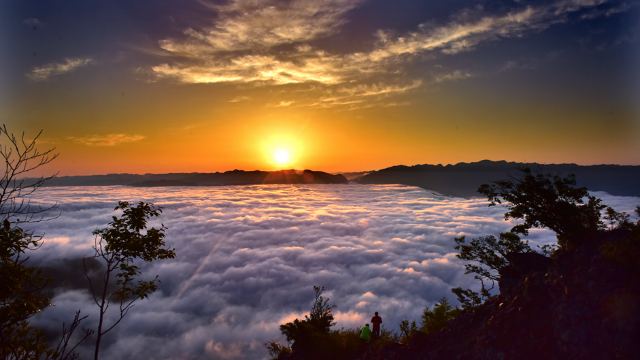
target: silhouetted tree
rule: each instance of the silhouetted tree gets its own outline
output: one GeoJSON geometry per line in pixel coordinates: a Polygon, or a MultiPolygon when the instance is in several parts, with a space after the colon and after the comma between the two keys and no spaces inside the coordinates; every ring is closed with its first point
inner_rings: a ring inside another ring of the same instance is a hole
{"type": "Polygon", "coordinates": [[[465,274],[474,273],[474,277],[481,281],[481,292],[477,293],[469,289],[465,290],[459,287],[452,290],[465,309],[470,310],[479,305],[485,300],[491,297],[490,291],[495,287],[495,283],[499,278],[498,271],[509,264],[505,256],[511,252],[533,252],[526,241],[521,240],[519,236],[513,233],[501,233],[498,239],[491,235],[474,239],[468,244],[466,244],[465,237],[455,238],[457,245],[453,248],[461,252],[455,256],[470,263],[465,264],[465,274]],[[485,281],[491,281],[491,287],[486,287],[485,281]]]}
{"type": "Polygon", "coordinates": [[[326,333],[330,331],[330,327],[335,325],[334,317],[332,313],[332,309],[335,308],[335,305],[328,305],[330,298],[325,298],[322,294],[326,289],[323,287],[314,286],[315,298],[311,311],[309,316],[305,316],[305,321],[319,331],[326,333]]]}
{"type": "MultiPolygon", "coordinates": [[[[58,154],[53,153],[55,148],[40,153],[36,147],[36,142],[42,132],[38,133],[32,141],[25,140],[25,133],[18,139],[3,124],[0,128],[0,136],[2,143],[0,147],[0,155],[4,160],[5,168],[0,181],[0,222],[7,220],[12,224],[29,223],[52,219],[56,217],[46,217],[46,213],[57,208],[57,204],[45,207],[39,206],[32,206],[28,197],[41,187],[47,181],[55,177],[57,173],[47,177],[33,178],[24,178],[27,173],[48,164],[57,158],[58,154]]],[[[42,237],[35,237],[36,244],[42,237]]]]}
{"type": "Polygon", "coordinates": [[[408,344],[410,340],[419,330],[419,329],[415,320],[410,321],[406,318],[399,323],[400,335],[399,339],[400,343],[408,344]]]}
{"type": "Polygon", "coordinates": [[[49,216],[51,210],[57,209],[57,203],[50,206],[32,206],[28,197],[56,175],[30,179],[24,177],[27,173],[53,161],[59,155],[53,153],[54,148],[40,153],[35,146],[41,132],[32,141],[26,141],[24,133],[17,139],[3,124],[0,128],[0,156],[4,159],[5,168],[0,181],[0,319],[0,356],[4,359],[74,359],[78,355],[73,351],[78,344],[92,334],[91,330],[83,329],[85,335],[71,350],[67,351],[71,336],[82,320],[79,311],[68,329],[63,323],[63,333],[57,348],[50,348],[42,331],[31,326],[27,320],[39,313],[50,304],[49,299],[40,295],[40,290],[50,282],[51,278],[44,278],[41,269],[24,265],[28,258],[27,251],[39,249],[42,244],[42,235],[35,235],[33,231],[24,228],[26,224],[55,219],[56,215],[49,216]]]}
{"type": "Polygon", "coordinates": [[[329,299],[322,296],[322,292],[327,290],[323,287],[314,286],[315,295],[315,299],[311,310],[310,315],[305,315],[305,320],[300,320],[296,319],[292,322],[280,325],[280,331],[286,337],[288,342],[292,342],[305,343],[307,339],[317,333],[329,333],[331,326],[335,325],[332,310],[336,305],[328,305],[329,299]]]}
{"type": "Polygon", "coordinates": [[[143,261],[150,262],[154,260],[175,258],[175,249],[166,249],[164,240],[166,227],[162,225],[159,229],[153,228],[147,229],[147,223],[150,218],[160,216],[161,208],[148,203],[141,202],[135,207],[124,201],[120,201],[114,210],[122,210],[122,216],[118,218],[114,216],[107,228],[95,230],[94,257],[103,259],[106,264],[106,269],[102,279],[101,295],[96,296],[85,266],[85,272],[94,296],[94,300],[99,309],[99,318],[95,351],[95,359],[97,360],[102,336],[115,327],[124,317],[133,306],[136,300],[146,298],[158,289],[158,276],[149,281],[142,281],[137,279],[141,274],[140,268],[134,264],[134,260],[139,259],[143,261]],[[120,315],[117,321],[108,327],[104,327],[104,316],[112,302],[118,303],[120,315]],[[110,280],[114,274],[117,279],[118,289],[110,294],[108,287],[110,280]]]}
{"type": "Polygon", "coordinates": [[[275,360],[279,358],[285,354],[287,354],[291,353],[291,349],[279,343],[278,341],[274,340],[270,340],[265,342],[264,341],[263,346],[268,350],[269,354],[271,360],[275,360]]]}
{"type": "Polygon", "coordinates": [[[504,216],[505,220],[522,218],[524,222],[515,226],[511,229],[511,233],[527,235],[530,228],[547,228],[557,233],[559,248],[569,248],[577,246],[605,228],[605,223],[600,219],[601,211],[607,207],[602,204],[602,200],[590,195],[585,187],[576,188],[575,175],[571,174],[567,177],[563,178],[557,175],[539,173],[534,175],[529,168],[523,168],[519,176],[512,176],[509,180],[497,181],[490,185],[484,184],[479,187],[478,192],[486,196],[490,202],[489,207],[504,203],[508,210],[504,216]]]}
{"type": "Polygon", "coordinates": [[[428,307],[423,310],[422,319],[422,324],[420,331],[430,334],[437,332],[444,328],[447,325],[448,321],[456,317],[460,313],[461,309],[456,306],[455,308],[449,304],[445,296],[439,301],[435,303],[432,311],[428,307]]]}
{"type": "Polygon", "coordinates": [[[47,346],[43,332],[29,325],[27,320],[51,304],[48,298],[42,297],[37,293],[51,280],[43,278],[41,269],[23,265],[27,258],[22,257],[28,249],[36,249],[39,245],[38,238],[16,226],[12,226],[8,219],[4,219],[0,232],[0,273],[2,277],[0,284],[0,341],[2,346],[1,353],[3,359],[22,359],[42,357],[51,358],[55,352],[47,346]]]}
{"type": "Polygon", "coordinates": [[[332,310],[336,305],[329,305],[329,298],[325,298],[322,294],[326,289],[324,287],[314,286],[315,297],[310,314],[303,320],[296,319],[292,322],[280,325],[280,331],[286,338],[289,343],[295,343],[295,345],[304,351],[310,356],[322,357],[322,354],[327,355],[337,350],[334,343],[336,339],[330,336],[330,329],[335,323],[332,310]]]}
{"type": "Polygon", "coordinates": [[[466,273],[476,273],[475,278],[482,282],[481,294],[468,289],[464,290],[460,287],[452,289],[465,309],[472,309],[491,296],[490,291],[499,277],[496,272],[508,264],[506,254],[513,252],[533,252],[526,241],[522,241],[517,234],[527,235],[530,228],[548,228],[556,233],[558,241],[557,245],[552,244],[543,246],[541,251],[547,256],[552,255],[555,251],[571,249],[600,238],[609,230],[616,229],[628,231],[636,231],[638,226],[630,222],[627,214],[617,212],[606,205],[602,204],[602,200],[590,195],[585,187],[576,188],[575,176],[571,174],[564,178],[557,175],[534,173],[528,168],[523,168],[518,176],[511,176],[509,180],[496,181],[491,184],[482,184],[477,191],[486,196],[490,202],[489,207],[504,203],[508,210],[504,216],[504,220],[517,219],[525,222],[513,226],[510,233],[502,233],[498,240],[491,235],[474,239],[467,245],[464,237],[454,239],[458,245],[454,248],[461,251],[456,257],[469,261],[474,261],[482,265],[466,264],[466,273]],[[491,288],[485,288],[485,279],[492,282],[491,288]],[[604,219],[609,225],[602,219],[602,210],[605,210],[604,219]]]}

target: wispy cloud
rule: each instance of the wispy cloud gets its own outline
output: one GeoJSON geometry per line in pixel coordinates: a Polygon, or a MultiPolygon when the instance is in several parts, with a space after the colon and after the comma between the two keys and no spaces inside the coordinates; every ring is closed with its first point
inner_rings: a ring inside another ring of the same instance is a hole
{"type": "Polygon", "coordinates": [[[307,106],[324,108],[325,107],[346,106],[353,110],[361,108],[374,106],[374,104],[385,106],[397,106],[396,102],[391,105],[391,103],[386,104],[379,101],[390,96],[402,94],[422,86],[422,81],[416,80],[409,84],[399,85],[384,84],[383,83],[368,85],[347,86],[341,87],[327,95],[321,96],[318,100],[311,103],[307,106]],[[371,99],[379,100],[374,103],[370,102],[371,99]]]}
{"type": "Polygon", "coordinates": [[[214,53],[244,50],[263,49],[285,44],[304,42],[333,34],[346,21],[343,15],[363,1],[351,0],[295,0],[287,2],[268,0],[264,1],[254,0],[233,0],[227,5],[208,5],[218,12],[218,17],[211,27],[199,31],[189,28],[183,32],[188,37],[184,40],[168,39],[160,41],[160,47],[165,50],[182,56],[191,57],[209,56],[214,53]]]}
{"type": "Polygon", "coordinates": [[[53,76],[59,75],[75,71],[77,68],[85,66],[90,64],[94,62],[94,60],[90,58],[66,58],[64,63],[51,63],[38,67],[34,68],[31,72],[26,74],[27,77],[33,81],[43,81],[48,79],[53,76]]]}
{"type": "Polygon", "coordinates": [[[308,57],[300,63],[278,60],[275,55],[248,55],[227,60],[219,60],[213,59],[204,61],[204,63],[191,65],[181,64],[174,65],[164,64],[151,68],[158,76],[174,78],[185,83],[207,83],[236,82],[240,83],[259,82],[278,85],[311,82],[316,82],[326,84],[334,84],[342,82],[341,71],[336,66],[335,57],[324,57],[320,54],[315,58],[308,57]]]}
{"type": "Polygon", "coordinates": [[[293,101],[280,101],[280,102],[274,105],[266,105],[269,107],[287,107],[293,104],[295,102],[293,101]]]}
{"type": "Polygon", "coordinates": [[[632,6],[626,3],[624,3],[617,6],[606,9],[594,9],[591,11],[586,13],[581,16],[582,19],[592,19],[597,18],[603,16],[609,17],[616,14],[628,11],[632,6]]]}
{"type": "Polygon", "coordinates": [[[556,23],[565,22],[567,14],[605,3],[607,0],[566,0],[539,7],[529,6],[501,15],[486,14],[481,10],[466,10],[455,15],[449,24],[440,26],[429,23],[424,23],[419,26],[418,31],[411,32],[401,37],[392,37],[388,32],[378,31],[378,48],[369,53],[360,55],[362,62],[377,62],[393,57],[405,55],[409,56],[428,51],[437,51],[447,54],[455,54],[459,52],[472,50],[482,42],[495,41],[506,38],[523,36],[527,33],[541,31],[556,23]]]}
{"type": "Polygon", "coordinates": [[[228,101],[229,102],[239,102],[249,100],[250,98],[246,96],[238,96],[233,99],[228,101]]]}
{"type": "Polygon", "coordinates": [[[450,73],[438,74],[434,76],[434,81],[437,83],[445,81],[452,81],[471,78],[472,76],[473,75],[468,72],[460,70],[456,70],[450,73]]]}
{"type": "MultiPolygon", "coordinates": [[[[220,13],[210,28],[200,30],[186,29],[184,39],[164,39],[158,44],[164,51],[173,55],[174,62],[152,66],[151,71],[159,78],[171,78],[183,83],[252,83],[258,85],[276,85],[314,83],[319,85],[322,91],[355,81],[359,83],[386,82],[397,82],[402,79],[409,64],[440,55],[451,55],[475,49],[483,43],[522,36],[542,31],[555,24],[567,21],[569,14],[585,10],[593,10],[591,17],[608,16],[613,12],[626,11],[627,7],[621,6],[607,10],[596,8],[608,0],[561,0],[537,6],[517,4],[511,11],[493,14],[478,8],[464,10],[451,17],[447,23],[424,22],[414,31],[399,35],[379,29],[369,51],[346,54],[311,46],[311,40],[333,36],[346,21],[347,12],[359,5],[362,1],[328,0],[310,2],[299,0],[283,3],[270,1],[236,0],[225,6],[210,5],[220,13]]],[[[470,78],[470,72],[462,71],[433,76],[432,82],[470,78]]],[[[333,98],[341,100],[333,104],[356,103],[361,100],[333,96],[326,99],[319,99],[317,105],[331,106],[333,98]]]]}
{"type": "Polygon", "coordinates": [[[139,135],[115,134],[103,135],[105,136],[95,135],[83,137],[68,137],[67,139],[72,141],[78,143],[91,146],[115,146],[124,143],[128,143],[137,141],[141,140],[145,138],[145,136],[139,135]]]}

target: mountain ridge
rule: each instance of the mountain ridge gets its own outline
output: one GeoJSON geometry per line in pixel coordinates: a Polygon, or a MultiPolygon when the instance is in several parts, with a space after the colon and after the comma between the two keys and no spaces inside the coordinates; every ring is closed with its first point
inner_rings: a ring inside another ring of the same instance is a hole
{"type": "Polygon", "coordinates": [[[421,164],[409,166],[405,165],[398,165],[374,171],[331,174],[322,171],[302,170],[253,171],[237,170],[213,173],[115,174],[58,177],[48,180],[44,186],[106,186],[119,185],[143,187],[166,186],[212,186],[235,185],[276,184],[344,184],[348,183],[373,184],[401,184],[419,187],[451,196],[464,197],[478,197],[477,190],[480,185],[504,178],[517,173],[520,168],[528,167],[535,171],[564,176],[575,173],[578,187],[586,187],[591,191],[604,191],[612,195],[623,196],[640,196],[640,166],[628,165],[605,165],[547,164],[483,160],[478,162],[443,165],[421,164]]]}
{"type": "Polygon", "coordinates": [[[534,172],[548,173],[565,177],[573,173],[576,177],[578,187],[586,187],[591,191],[604,191],[612,195],[625,196],[640,196],[640,166],[624,165],[593,165],[520,163],[514,162],[482,160],[478,162],[466,163],[460,163],[453,165],[432,165],[428,164],[408,166],[398,165],[372,172],[359,179],[360,184],[402,184],[415,186],[453,196],[466,197],[478,197],[477,190],[480,185],[511,176],[515,176],[520,168],[530,167],[534,172]]]}
{"type": "Polygon", "coordinates": [[[48,187],[61,186],[106,186],[121,185],[139,187],[174,186],[215,186],[238,185],[273,184],[344,184],[348,182],[344,176],[331,174],[319,171],[305,170],[301,171],[296,170],[260,171],[233,170],[221,173],[179,173],[157,174],[118,174],[75,176],[56,177],[46,181],[44,185],[48,187]]]}

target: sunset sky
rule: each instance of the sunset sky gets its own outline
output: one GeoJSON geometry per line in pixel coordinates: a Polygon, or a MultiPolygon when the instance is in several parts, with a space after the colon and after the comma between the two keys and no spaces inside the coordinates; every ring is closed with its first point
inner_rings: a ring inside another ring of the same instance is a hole
{"type": "Polygon", "coordinates": [[[305,168],[330,172],[374,170],[400,164],[452,164],[486,159],[548,163],[609,164],[640,165],[640,2],[611,0],[506,1],[494,0],[314,0],[234,0],[222,1],[154,0],[66,1],[8,0],[0,5],[0,117],[10,131],[32,137],[43,129],[39,149],[56,147],[61,157],[44,170],[65,175],[122,173],[209,172],[243,169],[305,168]]]}

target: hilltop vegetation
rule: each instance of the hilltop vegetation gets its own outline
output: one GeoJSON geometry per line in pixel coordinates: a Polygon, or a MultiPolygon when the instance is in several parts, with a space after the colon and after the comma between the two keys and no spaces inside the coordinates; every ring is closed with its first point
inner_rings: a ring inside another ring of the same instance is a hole
{"type": "MultiPolygon", "coordinates": [[[[524,168],[517,177],[482,186],[477,190],[488,198],[491,206],[503,203],[509,208],[504,218],[523,220],[508,233],[500,234],[499,239],[490,235],[466,242],[464,237],[456,239],[459,258],[469,261],[466,273],[473,273],[482,283],[481,293],[459,288],[452,290],[458,297],[464,309],[454,308],[443,299],[432,308],[424,310],[420,329],[415,321],[404,320],[400,325],[400,334],[385,331],[378,341],[368,344],[357,341],[358,330],[330,330],[333,318],[320,329],[309,318],[280,326],[281,330],[293,344],[290,348],[273,342],[267,343],[273,359],[384,359],[388,360],[453,359],[632,359],[640,357],[640,291],[637,285],[640,281],[640,220],[632,222],[629,214],[617,212],[589,194],[585,187],[576,187],[575,176],[562,177],[536,173],[524,168]],[[535,252],[519,235],[527,235],[531,228],[549,228],[557,233],[558,243],[535,252]],[[493,289],[497,282],[499,294],[493,289]],[[303,333],[313,336],[294,336],[303,333]]],[[[325,314],[332,314],[325,298],[325,314]]],[[[640,218],[640,205],[635,213],[640,218]]]]}

